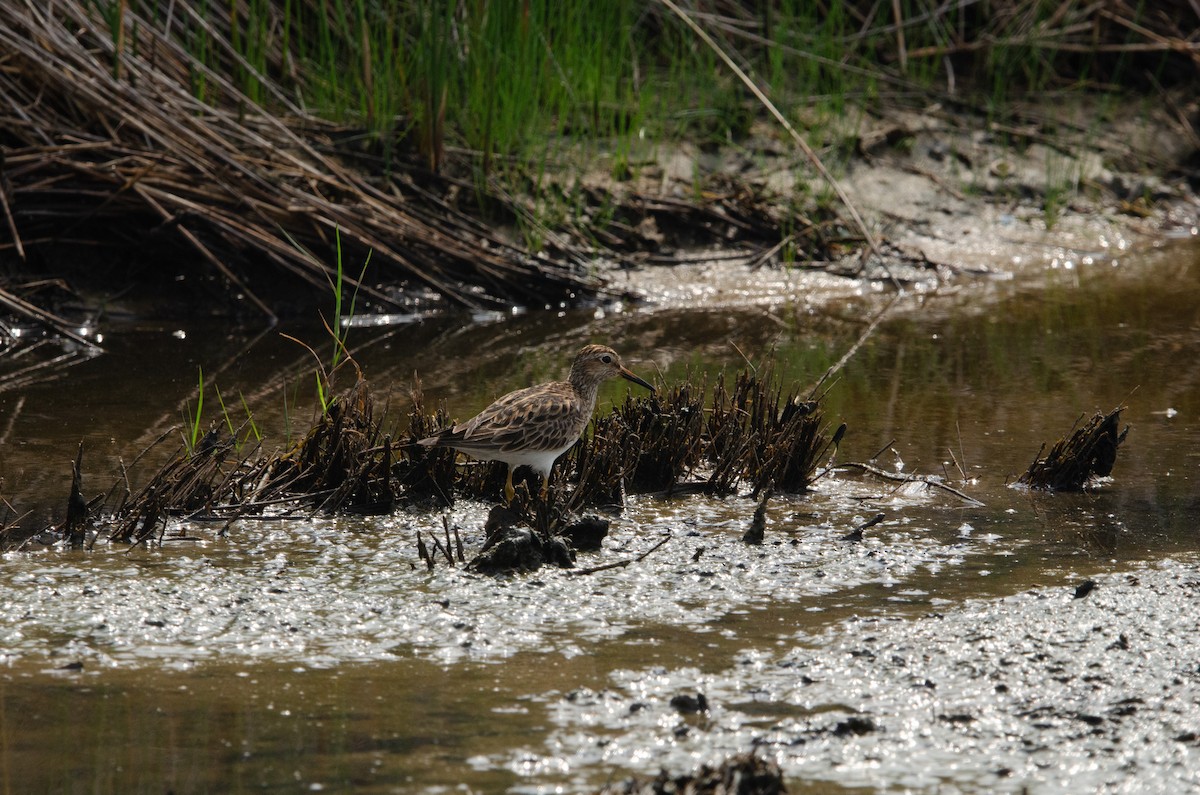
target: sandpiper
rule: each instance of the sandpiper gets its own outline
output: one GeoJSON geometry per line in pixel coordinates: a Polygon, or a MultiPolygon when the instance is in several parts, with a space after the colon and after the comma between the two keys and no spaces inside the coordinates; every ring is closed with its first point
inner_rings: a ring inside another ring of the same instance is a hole
{"type": "Polygon", "coordinates": [[[611,378],[619,376],[654,391],[653,386],[624,367],[618,354],[610,346],[586,345],[575,357],[567,380],[550,382],[515,391],[502,396],[473,418],[420,441],[421,445],[429,447],[447,446],[479,459],[502,461],[508,465],[505,493],[506,501],[511,503],[515,495],[512,480],[513,470],[525,464],[542,477],[541,498],[546,499],[550,472],[555,461],[578,440],[593,413],[600,384],[611,378]]]}

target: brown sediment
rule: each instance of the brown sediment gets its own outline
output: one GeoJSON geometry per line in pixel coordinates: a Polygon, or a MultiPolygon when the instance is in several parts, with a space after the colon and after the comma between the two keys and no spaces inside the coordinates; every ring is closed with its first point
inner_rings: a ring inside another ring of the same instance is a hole
{"type": "Polygon", "coordinates": [[[1122,407],[1118,407],[1105,414],[1097,412],[1081,426],[1076,425],[1069,436],[1058,441],[1043,459],[1044,445],[1039,449],[1038,456],[1018,479],[1016,483],[1035,489],[1054,491],[1080,491],[1096,478],[1105,477],[1111,474],[1119,447],[1124,441],[1129,429],[1120,430],[1119,424],[1122,407]]]}

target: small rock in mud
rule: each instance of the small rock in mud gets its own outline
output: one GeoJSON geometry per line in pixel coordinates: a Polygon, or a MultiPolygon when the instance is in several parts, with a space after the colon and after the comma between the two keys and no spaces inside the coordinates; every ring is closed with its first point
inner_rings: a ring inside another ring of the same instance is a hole
{"type": "Polygon", "coordinates": [[[587,516],[562,528],[560,532],[576,551],[596,551],[600,549],[603,540],[608,534],[610,522],[595,516],[587,516]]]}
{"type": "Polygon", "coordinates": [[[504,505],[496,505],[490,510],[484,526],[485,537],[487,541],[484,548],[485,550],[493,543],[492,539],[498,536],[499,531],[516,527],[522,523],[522,518],[517,512],[504,505]]]}
{"type": "Polygon", "coordinates": [[[1080,583],[1077,587],[1074,593],[1074,598],[1079,599],[1087,597],[1095,588],[1097,584],[1094,580],[1088,579],[1080,583]]]}
{"type": "Polygon", "coordinates": [[[671,707],[677,711],[684,714],[692,714],[708,711],[708,704],[706,696],[702,693],[697,693],[696,695],[686,694],[680,694],[673,697],[669,702],[671,707]]]}
{"type": "Polygon", "coordinates": [[[635,778],[616,784],[610,785],[599,791],[599,795],[663,795],[679,793],[694,795],[774,795],[787,792],[781,769],[775,762],[758,758],[754,753],[733,756],[714,768],[704,765],[696,774],[672,776],[664,769],[655,779],[643,780],[635,778]]]}
{"type": "Polygon", "coordinates": [[[844,720],[837,723],[832,731],[833,735],[838,737],[859,736],[871,733],[877,730],[877,726],[874,721],[869,718],[857,716],[852,716],[844,720]]]}
{"type": "Polygon", "coordinates": [[[574,552],[565,540],[557,536],[544,540],[527,528],[505,527],[490,535],[485,547],[468,565],[469,570],[484,573],[498,573],[514,571],[533,571],[546,564],[553,564],[565,569],[573,566],[574,552]]]}
{"type": "Polygon", "coordinates": [[[966,724],[974,722],[975,718],[971,715],[966,713],[954,713],[952,714],[939,714],[937,719],[950,724],[966,724]]]}

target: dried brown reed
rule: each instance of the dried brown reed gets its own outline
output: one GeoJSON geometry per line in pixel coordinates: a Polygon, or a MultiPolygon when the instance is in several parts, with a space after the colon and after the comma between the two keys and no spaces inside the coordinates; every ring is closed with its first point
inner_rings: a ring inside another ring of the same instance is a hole
{"type": "Polygon", "coordinates": [[[822,427],[823,417],[817,402],[800,400],[794,391],[785,398],[781,387],[772,383],[771,375],[761,377],[746,370],[737,374],[731,391],[727,389],[724,376],[719,379],[714,392],[713,409],[708,422],[708,458],[713,471],[710,480],[714,494],[732,493],[743,479],[749,482],[756,496],[773,481],[777,490],[785,492],[803,491],[809,484],[821,456],[827,453],[831,443],[822,427]]]}
{"type": "Polygon", "coordinates": [[[625,490],[641,493],[661,491],[669,495],[680,479],[690,473],[700,461],[703,441],[705,383],[695,384],[689,380],[647,396],[629,394],[622,405],[611,413],[596,420],[590,435],[574,449],[566,467],[573,470],[578,481],[572,504],[622,504],[625,490]]]}
{"type": "MultiPolygon", "coordinates": [[[[383,421],[376,417],[367,382],[361,378],[333,401],[304,438],[285,451],[266,455],[258,446],[242,455],[222,432],[213,431],[193,450],[181,449],[138,490],[112,488],[106,501],[76,506],[71,515],[71,536],[78,539],[83,525],[102,527],[111,540],[137,544],[162,539],[171,517],[220,522],[281,513],[373,513],[390,511],[397,503],[448,505],[456,494],[492,500],[502,491],[504,465],[457,463],[453,450],[421,447],[414,442],[451,422],[444,410],[427,414],[417,383],[406,433],[385,433],[383,421]]],[[[725,494],[745,483],[756,495],[772,483],[777,491],[801,491],[810,483],[818,461],[830,446],[818,407],[788,398],[774,381],[743,372],[736,375],[733,393],[724,392],[724,376],[717,382],[712,410],[704,410],[706,386],[686,381],[649,397],[629,397],[616,411],[595,421],[594,428],[559,465],[548,503],[532,496],[537,490],[519,486],[508,526],[522,523],[546,539],[563,531],[573,513],[586,505],[620,504],[626,491],[670,494],[680,490],[725,494]]]]}
{"type": "Polygon", "coordinates": [[[1045,457],[1040,457],[1045,450],[1044,443],[1035,460],[1016,482],[1034,489],[1054,491],[1080,491],[1096,478],[1109,476],[1113,468],[1119,446],[1124,442],[1129,429],[1119,430],[1120,414],[1124,407],[1118,407],[1106,414],[1097,413],[1081,426],[1076,425],[1069,436],[1059,440],[1045,457]]]}
{"type": "MultiPolygon", "coordinates": [[[[215,32],[183,2],[173,18],[151,2],[121,2],[122,30],[135,30],[137,36],[116,37],[97,4],[76,0],[48,4],[27,0],[0,3],[0,142],[4,147],[3,209],[15,252],[24,260],[55,244],[121,245],[152,261],[198,260],[266,316],[276,315],[275,295],[259,294],[259,284],[274,291],[284,281],[324,294],[332,280],[337,235],[347,256],[360,263],[371,251],[371,282],[349,285],[377,307],[399,307],[394,287],[423,287],[467,307],[548,303],[597,293],[602,287],[569,252],[534,258],[444,202],[408,200],[421,187],[403,180],[384,183],[348,166],[334,153],[338,129],[295,106],[280,87],[266,83],[276,113],[268,113],[179,43],[215,32]],[[213,88],[209,102],[197,97],[192,83],[200,78],[213,88]]],[[[28,314],[13,295],[0,293],[8,308],[28,314]]],[[[38,322],[54,324],[54,319],[29,315],[38,322]]]]}

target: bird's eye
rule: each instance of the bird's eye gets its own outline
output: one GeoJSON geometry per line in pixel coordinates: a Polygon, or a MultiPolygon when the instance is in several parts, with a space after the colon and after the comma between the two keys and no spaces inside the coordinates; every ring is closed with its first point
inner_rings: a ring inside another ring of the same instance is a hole
{"type": "Polygon", "coordinates": [[[606,354],[601,357],[601,361],[606,364],[610,364],[613,362],[613,358],[609,355],[606,354]]]}

